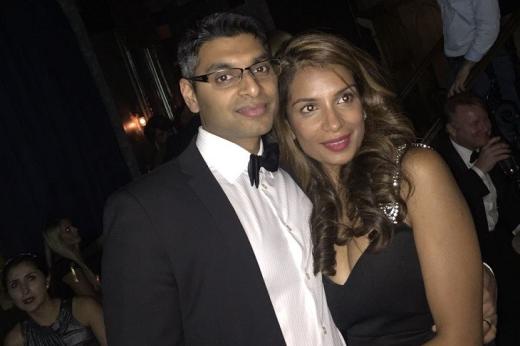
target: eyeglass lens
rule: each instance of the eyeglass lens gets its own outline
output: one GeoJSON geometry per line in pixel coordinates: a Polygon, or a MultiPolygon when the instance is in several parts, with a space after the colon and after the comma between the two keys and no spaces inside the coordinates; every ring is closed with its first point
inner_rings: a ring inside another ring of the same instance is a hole
{"type": "Polygon", "coordinates": [[[231,68],[219,71],[217,71],[209,76],[209,82],[217,87],[222,88],[233,86],[240,82],[246,70],[249,71],[256,80],[261,80],[272,77],[275,73],[273,63],[269,60],[268,60],[250,66],[245,68],[231,68]]]}

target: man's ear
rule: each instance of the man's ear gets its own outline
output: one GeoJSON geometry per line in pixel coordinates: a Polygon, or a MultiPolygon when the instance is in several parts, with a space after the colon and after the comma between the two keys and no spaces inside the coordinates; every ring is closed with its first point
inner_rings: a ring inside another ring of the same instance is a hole
{"type": "Polygon", "coordinates": [[[447,123],[449,124],[446,124],[446,131],[451,138],[455,138],[456,136],[456,130],[452,124],[451,123],[447,123]]]}
{"type": "Polygon", "coordinates": [[[195,92],[194,87],[191,82],[183,78],[181,78],[179,82],[180,90],[181,93],[186,104],[192,113],[198,113],[200,109],[198,103],[197,97],[195,92]]]}

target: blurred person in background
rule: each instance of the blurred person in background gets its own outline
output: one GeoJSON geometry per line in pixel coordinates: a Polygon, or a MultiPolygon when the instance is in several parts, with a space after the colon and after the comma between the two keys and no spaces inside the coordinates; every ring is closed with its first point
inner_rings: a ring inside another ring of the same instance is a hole
{"type": "Polygon", "coordinates": [[[47,265],[51,273],[51,293],[61,298],[69,298],[73,296],[89,296],[99,301],[101,297],[100,284],[98,275],[86,264],[81,248],[82,239],[77,229],[68,218],[56,218],[48,223],[43,233],[47,265]]]}
{"type": "Polygon", "coordinates": [[[107,345],[102,310],[101,306],[94,300],[88,297],[76,297],[68,299],[51,298],[48,292],[50,278],[44,264],[37,255],[24,253],[13,257],[7,261],[3,270],[2,285],[17,308],[26,313],[27,318],[18,324],[10,331],[5,339],[5,346],[35,346],[48,345],[56,346],[63,345],[68,346],[79,345],[86,346],[107,345]]]}

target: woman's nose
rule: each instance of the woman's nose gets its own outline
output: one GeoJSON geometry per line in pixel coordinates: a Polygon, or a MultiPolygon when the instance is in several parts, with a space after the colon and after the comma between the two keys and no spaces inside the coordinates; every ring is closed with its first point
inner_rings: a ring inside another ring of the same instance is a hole
{"type": "Polygon", "coordinates": [[[324,129],[328,131],[334,131],[332,132],[339,130],[343,125],[343,121],[340,115],[333,109],[325,109],[324,129]]]}
{"type": "Polygon", "coordinates": [[[29,293],[30,291],[29,285],[27,283],[23,283],[21,286],[22,290],[22,293],[25,295],[29,293]]]}

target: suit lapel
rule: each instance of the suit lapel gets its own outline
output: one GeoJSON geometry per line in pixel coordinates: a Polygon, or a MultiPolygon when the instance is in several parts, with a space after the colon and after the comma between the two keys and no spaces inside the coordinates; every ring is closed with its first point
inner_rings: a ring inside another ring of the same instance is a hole
{"type": "Polygon", "coordinates": [[[195,145],[195,141],[193,141],[183,154],[179,158],[179,163],[185,174],[189,175],[188,184],[211,215],[217,227],[226,237],[239,242],[248,241],[242,226],[232,206],[220,186],[207,166],[195,145]]]}
{"type": "MultiPolygon", "coordinates": [[[[465,176],[472,175],[478,176],[476,173],[468,168],[461,157],[456,150],[450,141],[448,139],[447,143],[447,153],[451,158],[452,164],[455,166],[455,170],[461,172],[467,172],[465,176]]],[[[474,191],[476,191],[480,197],[483,197],[489,193],[489,191],[483,182],[482,183],[471,187],[474,189],[479,189],[474,191]]],[[[466,182],[461,180],[460,184],[464,184],[466,182]]],[[[483,180],[479,177],[477,178],[481,181],[483,180]]]]}
{"type": "Polygon", "coordinates": [[[456,166],[456,169],[463,172],[468,170],[468,168],[461,157],[453,146],[451,142],[448,140],[447,144],[449,157],[450,156],[451,157],[453,162],[456,166]]]}
{"type": "MultiPolygon", "coordinates": [[[[189,185],[213,219],[208,221],[208,227],[211,227],[222,234],[222,239],[226,250],[234,255],[239,263],[236,265],[240,267],[241,276],[240,280],[244,283],[252,285],[259,290],[257,298],[264,296],[268,301],[269,306],[274,316],[274,311],[270,302],[268,292],[251,245],[237,215],[227,197],[215,178],[207,166],[196,146],[194,140],[179,158],[178,161],[185,174],[189,175],[188,182],[189,185]]],[[[257,301],[262,302],[259,298],[257,301]]]]}
{"type": "MultiPolygon", "coordinates": [[[[217,276],[222,282],[218,289],[220,293],[218,306],[228,318],[237,324],[233,327],[227,326],[222,329],[236,330],[236,337],[242,335],[240,330],[241,320],[246,326],[253,321],[255,331],[270,338],[266,344],[283,345],[283,336],[262,275],[252,248],[240,221],[226,195],[209,169],[197,148],[194,139],[187,149],[178,157],[177,161],[181,169],[186,176],[188,186],[200,201],[200,211],[195,214],[206,219],[203,223],[208,229],[219,233],[216,243],[211,245],[220,250],[218,257],[214,259],[222,265],[217,276]],[[254,315],[251,320],[247,320],[247,316],[254,315]]],[[[223,324],[228,319],[223,319],[223,324]]]]}

